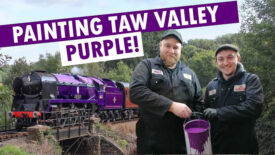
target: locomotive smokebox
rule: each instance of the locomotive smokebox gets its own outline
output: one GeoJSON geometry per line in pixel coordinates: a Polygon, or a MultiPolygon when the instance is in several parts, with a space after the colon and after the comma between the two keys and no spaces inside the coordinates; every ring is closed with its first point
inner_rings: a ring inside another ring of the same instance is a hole
{"type": "Polygon", "coordinates": [[[38,94],[41,91],[42,87],[41,79],[39,75],[35,72],[30,72],[32,73],[26,73],[22,78],[23,85],[22,89],[23,93],[30,95],[38,94]]]}

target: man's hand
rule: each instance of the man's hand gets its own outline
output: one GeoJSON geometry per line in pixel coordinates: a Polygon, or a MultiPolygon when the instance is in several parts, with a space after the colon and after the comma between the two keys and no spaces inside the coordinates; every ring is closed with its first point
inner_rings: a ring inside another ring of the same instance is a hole
{"type": "Polygon", "coordinates": [[[216,116],[217,118],[217,110],[212,108],[208,108],[204,110],[203,114],[207,119],[211,120],[215,118],[216,116]]]}
{"type": "Polygon", "coordinates": [[[173,102],[170,107],[168,111],[171,112],[177,116],[181,118],[189,118],[191,116],[192,112],[191,110],[186,104],[177,102],[173,102]]]}

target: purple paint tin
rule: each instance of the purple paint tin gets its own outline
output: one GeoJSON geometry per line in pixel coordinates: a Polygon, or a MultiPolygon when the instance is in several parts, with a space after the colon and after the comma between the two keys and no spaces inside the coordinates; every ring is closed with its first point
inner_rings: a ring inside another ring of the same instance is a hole
{"type": "Polygon", "coordinates": [[[208,121],[200,119],[197,119],[189,121],[183,125],[185,136],[186,146],[188,155],[189,154],[212,154],[211,140],[210,137],[210,124],[208,121]]]}

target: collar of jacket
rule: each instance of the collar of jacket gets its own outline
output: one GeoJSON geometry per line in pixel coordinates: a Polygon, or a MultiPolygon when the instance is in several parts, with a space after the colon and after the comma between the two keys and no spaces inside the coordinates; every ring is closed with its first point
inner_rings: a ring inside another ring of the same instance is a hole
{"type": "Polygon", "coordinates": [[[237,66],[237,68],[235,74],[227,80],[224,79],[221,71],[219,69],[217,72],[217,77],[219,81],[227,83],[231,83],[233,81],[237,79],[245,73],[246,71],[243,66],[242,63],[238,63],[237,66]]]}
{"type": "MultiPolygon", "coordinates": [[[[161,58],[159,57],[161,56],[158,56],[154,58],[154,64],[161,66],[164,66],[162,67],[167,68],[164,64],[161,58]]],[[[176,68],[182,68],[186,67],[185,64],[184,64],[180,61],[179,60],[176,66],[176,68]]]]}

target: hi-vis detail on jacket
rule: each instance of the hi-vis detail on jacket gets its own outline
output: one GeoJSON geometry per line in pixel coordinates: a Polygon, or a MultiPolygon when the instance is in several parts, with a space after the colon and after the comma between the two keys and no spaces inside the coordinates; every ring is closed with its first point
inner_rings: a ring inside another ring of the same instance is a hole
{"type": "Polygon", "coordinates": [[[192,76],[189,74],[187,74],[183,73],[184,78],[191,80],[192,80],[192,76]]]}
{"type": "Polygon", "coordinates": [[[211,96],[215,94],[216,94],[216,89],[211,90],[209,92],[209,96],[211,96]]]}
{"type": "Polygon", "coordinates": [[[163,72],[161,70],[153,69],[152,70],[152,74],[156,74],[163,75],[163,72]]]}
{"type": "Polygon", "coordinates": [[[246,84],[241,84],[243,85],[234,85],[234,92],[236,92],[245,91],[246,89],[246,84]]]}

